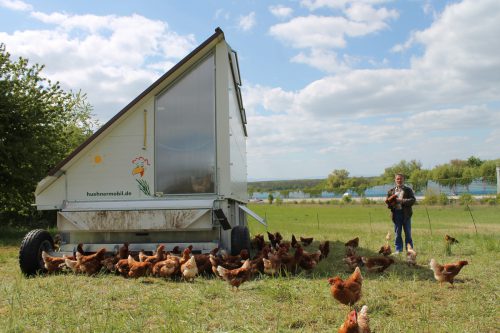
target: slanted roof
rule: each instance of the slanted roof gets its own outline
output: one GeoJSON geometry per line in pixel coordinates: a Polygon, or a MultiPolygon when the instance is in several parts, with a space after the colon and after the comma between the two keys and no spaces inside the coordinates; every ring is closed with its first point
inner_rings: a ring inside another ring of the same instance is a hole
{"type": "Polygon", "coordinates": [[[121,118],[147,95],[160,85],[162,82],[172,75],[180,68],[188,62],[199,53],[206,49],[210,49],[219,42],[224,39],[224,32],[218,27],[217,27],[214,34],[207,39],[195,49],[163,75],[147,88],[133,100],[101,127],[92,135],[60,162],[49,171],[49,176],[54,176],[59,177],[60,172],[63,167],[86,147],[100,136],[112,125],[121,118]]]}

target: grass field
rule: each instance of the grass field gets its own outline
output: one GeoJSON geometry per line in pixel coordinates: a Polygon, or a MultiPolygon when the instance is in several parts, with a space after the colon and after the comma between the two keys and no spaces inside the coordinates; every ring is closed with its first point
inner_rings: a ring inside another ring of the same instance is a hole
{"type": "MultiPolygon", "coordinates": [[[[279,231],[288,239],[292,234],[315,237],[315,241],[307,250],[316,250],[320,240],[331,240],[331,255],[312,272],[277,278],[259,277],[243,285],[238,292],[233,292],[227,282],[215,279],[197,278],[194,283],[169,281],[157,278],[143,278],[134,280],[103,274],[93,277],[64,274],[26,278],[19,272],[17,254],[21,235],[14,232],[0,235],[0,332],[129,332],[152,331],[175,332],[336,332],[348,313],[348,307],[340,304],[330,296],[327,277],[338,275],[344,278],[350,274],[342,262],[345,241],[356,236],[360,237],[360,254],[373,255],[384,242],[385,233],[393,228],[387,210],[384,205],[271,205],[263,204],[250,207],[268,220],[270,232],[279,231]]],[[[368,273],[363,269],[363,296],[358,305],[368,304],[372,330],[376,332],[500,332],[499,308],[500,206],[471,206],[476,228],[469,212],[462,207],[430,207],[416,206],[413,219],[413,237],[418,256],[418,268],[407,267],[403,258],[382,274],[368,273]],[[454,289],[444,285],[440,287],[427,265],[431,257],[440,262],[450,262],[462,259],[470,262],[460,273],[454,289]],[[446,233],[459,239],[460,243],[452,248],[452,255],[446,255],[443,238],[446,233]]],[[[252,234],[265,232],[265,228],[250,218],[249,225],[252,234]]]]}

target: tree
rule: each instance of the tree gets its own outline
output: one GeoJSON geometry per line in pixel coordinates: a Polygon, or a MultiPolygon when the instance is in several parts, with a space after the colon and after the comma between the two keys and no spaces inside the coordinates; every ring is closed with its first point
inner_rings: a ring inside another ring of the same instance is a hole
{"type": "Polygon", "coordinates": [[[409,162],[403,160],[398,163],[392,166],[385,169],[384,173],[381,177],[381,183],[390,183],[394,182],[394,178],[395,174],[400,173],[404,175],[406,179],[416,170],[421,170],[422,165],[420,161],[412,160],[409,162]]]}
{"type": "Polygon", "coordinates": [[[460,160],[452,160],[449,164],[445,164],[436,166],[432,171],[432,177],[434,181],[443,186],[447,186],[451,188],[452,193],[456,193],[456,186],[459,182],[462,177],[462,172],[461,163],[457,162],[460,160]]]}
{"type": "Polygon", "coordinates": [[[496,166],[500,164],[500,159],[496,159],[498,160],[493,160],[485,161],[482,164],[479,169],[479,176],[482,177],[484,182],[491,184],[496,184],[497,181],[496,176],[496,166]]]}
{"type": "Polygon", "coordinates": [[[346,181],[347,181],[349,177],[349,173],[347,170],[343,169],[336,169],[331,173],[329,174],[326,183],[326,188],[331,191],[335,193],[339,194],[344,192],[346,188],[346,181]]]}
{"type": "Polygon", "coordinates": [[[63,91],[59,85],[41,76],[44,66],[36,64],[30,67],[27,59],[20,58],[16,61],[11,60],[4,44],[0,44],[0,184],[0,224],[32,216],[35,212],[31,206],[34,201],[33,193],[37,184],[53,166],[90,135],[97,124],[91,114],[92,109],[83,94],[63,91]]]}
{"type": "Polygon", "coordinates": [[[467,160],[467,166],[473,168],[478,168],[485,162],[480,159],[474,156],[470,156],[467,160]]]}
{"type": "Polygon", "coordinates": [[[365,192],[370,185],[370,181],[368,178],[362,177],[351,177],[345,182],[346,188],[350,189],[355,192],[361,197],[363,197],[365,193],[365,192]]]}
{"type": "Polygon", "coordinates": [[[274,198],[273,194],[269,193],[268,198],[269,205],[270,204],[272,204],[274,200],[274,198]]]}
{"type": "Polygon", "coordinates": [[[430,173],[428,170],[419,169],[415,169],[410,175],[408,179],[408,181],[411,185],[414,191],[418,192],[426,188],[430,173]]]}

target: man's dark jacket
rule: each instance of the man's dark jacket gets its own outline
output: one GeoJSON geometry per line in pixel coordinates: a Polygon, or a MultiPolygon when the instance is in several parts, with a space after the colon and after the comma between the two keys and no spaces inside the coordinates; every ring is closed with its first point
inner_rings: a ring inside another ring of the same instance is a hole
{"type": "MultiPolygon", "coordinates": [[[[416,201],[413,190],[409,187],[403,185],[403,202],[401,203],[402,207],[404,220],[411,218],[413,212],[412,211],[412,207],[413,205],[416,201]]],[[[394,187],[389,190],[387,194],[387,199],[395,193],[395,188],[397,187],[394,187]]],[[[393,222],[394,220],[394,212],[395,208],[393,207],[388,207],[391,209],[393,222]]]]}

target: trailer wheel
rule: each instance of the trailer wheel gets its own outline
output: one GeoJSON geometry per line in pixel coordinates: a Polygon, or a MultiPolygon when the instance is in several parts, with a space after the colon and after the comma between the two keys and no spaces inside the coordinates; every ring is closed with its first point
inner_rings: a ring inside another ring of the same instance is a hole
{"type": "Polygon", "coordinates": [[[37,272],[43,272],[45,271],[43,259],[41,255],[43,251],[52,252],[54,247],[54,243],[50,234],[45,230],[39,229],[35,229],[26,234],[21,244],[19,254],[19,262],[21,270],[25,275],[30,276],[37,274],[37,272]]]}
{"type": "Polygon", "coordinates": [[[241,250],[245,249],[249,251],[250,251],[250,236],[248,228],[243,226],[236,226],[232,228],[231,233],[231,251],[232,255],[236,255],[240,254],[241,250]]]}

